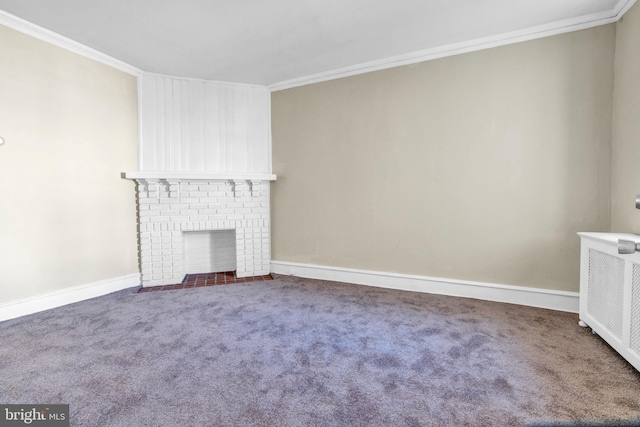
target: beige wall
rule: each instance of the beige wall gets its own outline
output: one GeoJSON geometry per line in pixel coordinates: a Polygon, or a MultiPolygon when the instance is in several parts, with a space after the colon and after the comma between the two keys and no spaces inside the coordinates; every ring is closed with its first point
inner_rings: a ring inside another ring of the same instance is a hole
{"type": "Polygon", "coordinates": [[[0,150],[0,303],[138,272],[137,258],[134,186],[132,182],[120,179],[120,172],[137,169],[137,128],[136,79],[124,73],[4,27],[0,25],[0,136],[7,140],[0,150]]]}
{"type": "Polygon", "coordinates": [[[272,93],[273,163],[278,180],[272,187],[272,256],[274,260],[576,291],[579,277],[579,231],[605,231],[609,230],[611,123],[615,25],[601,27],[272,93]]]}
{"type": "Polygon", "coordinates": [[[612,232],[628,232],[640,234],[640,210],[635,209],[634,196],[640,192],[640,50],[638,44],[640,40],[640,7],[637,3],[625,15],[622,22],[617,23],[615,67],[614,106],[614,122],[612,153],[612,187],[611,202],[612,232]]]}

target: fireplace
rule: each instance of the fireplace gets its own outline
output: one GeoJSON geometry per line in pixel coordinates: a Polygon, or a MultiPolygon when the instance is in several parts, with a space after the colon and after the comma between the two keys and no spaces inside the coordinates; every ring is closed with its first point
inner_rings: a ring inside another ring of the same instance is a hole
{"type": "Polygon", "coordinates": [[[236,270],[237,277],[260,276],[270,274],[270,202],[269,197],[270,181],[276,178],[272,175],[241,176],[229,177],[218,174],[194,174],[164,173],[163,177],[150,173],[138,172],[125,174],[127,178],[134,179],[137,184],[139,246],[143,287],[149,287],[180,283],[186,274],[236,270]]]}
{"type": "Polygon", "coordinates": [[[181,283],[186,274],[213,273],[193,270],[218,269],[235,270],[237,278],[270,274],[270,182],[276,179],[271,170],[270,92],[267,87],[183,78],[144,73],[139,78],[139,127],[140,131],[138,171],[126,173],[124,177],[137,181],[139,236],[142,283],[145,288],[181,283]]]}

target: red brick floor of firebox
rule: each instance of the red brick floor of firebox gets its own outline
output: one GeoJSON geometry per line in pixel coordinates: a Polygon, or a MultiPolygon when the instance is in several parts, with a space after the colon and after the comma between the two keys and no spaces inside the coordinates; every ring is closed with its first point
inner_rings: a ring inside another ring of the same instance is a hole
{"type": "Polygon", "coordinates": [[[181,289],[200,287],[222,285],[238,283],[246,283],[248,282],[274,280],[271,274],[260,276],[254,276],[242,278],[237,278],[234,270],[229,272],[208,273],[194,274],[187,274],[180,284],[165,285],[141,288],[138,293],[146,292],[181,289]]]}

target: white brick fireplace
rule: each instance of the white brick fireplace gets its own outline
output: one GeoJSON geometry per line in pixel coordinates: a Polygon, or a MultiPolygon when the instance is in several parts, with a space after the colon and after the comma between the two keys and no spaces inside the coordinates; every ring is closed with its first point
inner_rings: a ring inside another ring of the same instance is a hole
{"type": "MultiPolygon", "coordinates": [[[[165,173],[161,176],[142,172],[125,174],[127,178],[134,179],[137,184],[140,253],[142,280],[142,285],[146,287],[180,283],[189,271],[185,241],[186,233],[229,230],[234,233],[211,233],[210,238],[215,240],[217,236],[221,236],[219,243],[212,245],[214,253],[210,253],[209,248],[197,249],[191,251],[222,259],[226,269],[235,255],[235,268],[237,277],[267,275],[270,271],[270,214],[269,197],[270,181],[276,178],[272,175],[225,176],[218,174],[205,174],[165,173]],[[235,235],[235,245],[229,243],[230,235],[235,235]],[[223,253],[235,249],[235,254],[223,253]]],[[[207,236],[193,239],[192,246],[207,236]]],[[[209,265],[216,265],[215,258],[209,265]]]]}
{"type": "Polygon", "coordinates": [[[186,274],[236,270],[236,277],[262,276],[270,273],[270,182],[275,180],[271,165],[270,90],[264,86],[227,83],[143,73],[139,78],[139,127],[140,131],[138,172],[128,172],[124,176],[137,182],[140,261],[143,287],[148,287],[181,283],[186,274]]]}

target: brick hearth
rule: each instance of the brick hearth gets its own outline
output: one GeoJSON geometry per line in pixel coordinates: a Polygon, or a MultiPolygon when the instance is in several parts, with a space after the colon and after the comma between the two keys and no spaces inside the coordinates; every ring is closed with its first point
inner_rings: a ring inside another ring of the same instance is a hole
{"type": "Polygon", "coordinates": [[[271,274],[247,277],[237,277],[234,271],[228,272],[211,273],[195,274],[187,274],[180,284],[165,285],[141,288],[138,293],[169,290],[203,287],[241,283],[245,283],[257,281],[262,281],[273,280],[271,274]]]}

